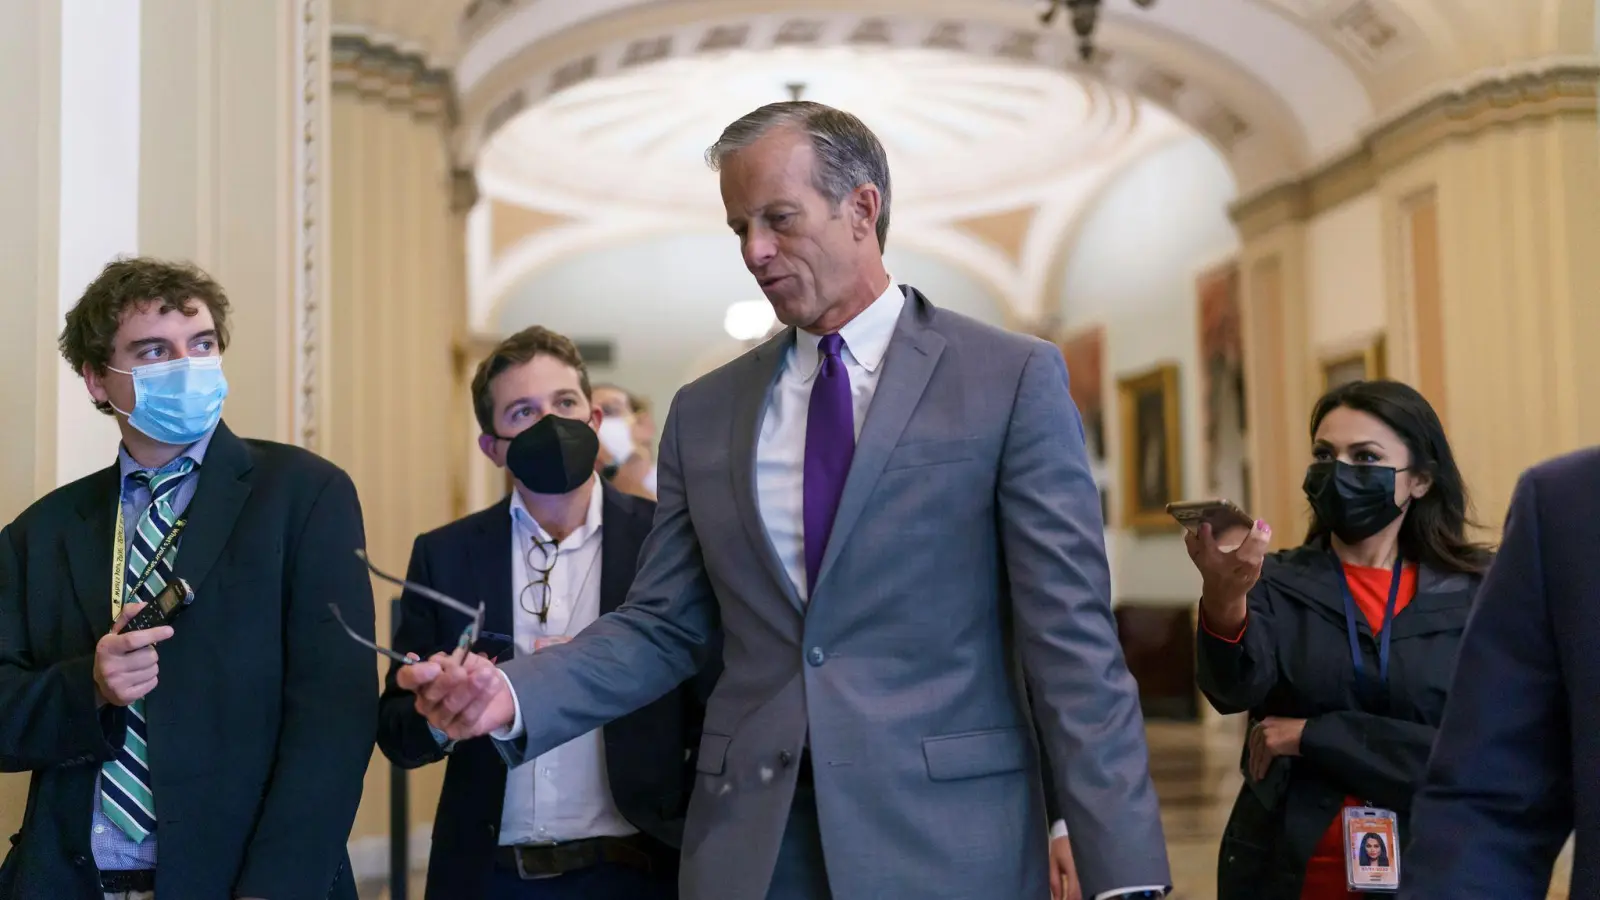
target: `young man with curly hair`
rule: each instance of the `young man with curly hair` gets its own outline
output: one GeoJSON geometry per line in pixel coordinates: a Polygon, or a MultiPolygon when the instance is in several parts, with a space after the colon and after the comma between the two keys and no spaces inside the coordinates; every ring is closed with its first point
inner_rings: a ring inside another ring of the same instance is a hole
{"type": "Polygon", "coordinates": [[[151,898],[356,898],[346,848],[376,730],[375,674],[369,654],[341,633],[330,606],[358,631],[373,631],[372,587],[354,551],[365,543],[355,486],[341,469],[297,447],[237,437],[220,418],[229,387],[221,363],[229,343],[228,300],[221,286],[194,266],[135,257],[111,262],[68,314],[59,347],[97,405],[121,430],[121,448],[105,469],[50,492],[0,532],[0,770],[32,773],[27,812],[0,871],[0,897],[144,900],[151,898]],[[133,618],[153,602],[165,616],[133,618]]]}

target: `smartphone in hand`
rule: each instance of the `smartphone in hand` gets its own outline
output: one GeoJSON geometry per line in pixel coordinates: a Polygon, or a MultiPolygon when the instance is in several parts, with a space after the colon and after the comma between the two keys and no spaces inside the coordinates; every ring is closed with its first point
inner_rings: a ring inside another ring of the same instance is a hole
{"type": "Polygon", "coordinates": [[[1191,534],[1198,534],[1201,524],[1210,524],[1213,536],[1224,550],[1232,550],[1242,544],[1254,525],[1254,519],[1237,505],[1226,499],[1175,502],[1167,504],[1166,511],[1191,534]]]}
{"type": "Polygon", "coordinates": [[[470,646],[470,653],[481,653],[493,662],[501,662],[509,659],[513,656],[514,641],[512,637],[508,635],[485,631],[480,633],[478,639],[470,646]]]}

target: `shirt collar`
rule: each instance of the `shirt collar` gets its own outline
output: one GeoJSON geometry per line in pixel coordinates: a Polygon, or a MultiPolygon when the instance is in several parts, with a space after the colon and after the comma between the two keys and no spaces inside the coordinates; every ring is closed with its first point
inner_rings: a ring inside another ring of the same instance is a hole
{"type": "MultiPolygon", "coordinates": [[[[844,341],[846,353],[868,372],[875,372],[885,356],[905,301],[904,293],[891,277],[887,288],[869,306],[843,326],[839,332],[844,341]]],[[[796,329],[795,360],[799,371],[808,382],[820,368],[819,336],[796,329]]]]}
{"type": "MultiPolygon", "coordinates": [[[[601,529],[604,487],[598,476],[594,476],[589,505],[584,523],[559,543],[564,550],[574,550],[585,545],[601,529]]],[[[533,517],[524,503],[520,492],[513,488],[510,505],[510,514],[515,525],[544,542],[552,542],[552,538],[533,517]]]]}
{"type": "MultiPolygon", "coordinates": [[[[167,465],[156,471],[163,471],[177,465],[180,459],[189,458],[196,469],[200,467],[209,444],[215,432],[214,428],[197,441],[187,447],[167,465]]],[[[118,458],[121,477],[124,483],[135,472],[150,470],[135,461],[128,452],[125,445],[119,444],[118,458]]]]}

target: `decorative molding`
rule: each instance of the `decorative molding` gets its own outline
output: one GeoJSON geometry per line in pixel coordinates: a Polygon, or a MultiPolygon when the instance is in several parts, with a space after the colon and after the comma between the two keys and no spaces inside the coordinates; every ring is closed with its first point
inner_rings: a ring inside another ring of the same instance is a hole
{"type": "MultiPolygon", "coordinates": [[[[562,90],[617,73],[641,70],[654,63],[741,50],[756,51],[782,47],[923,47],[1009,63],[1078,73],[1081,69],[1070,34],[1032,31],[994,23],[928,15],[884,15],[821,10],[803,15],[758,15],[705,20],[689,26],[642,25],[622,38],[617,27],[606,29],[596,41],[567,42],[562,49],[535,56],[531,52],[502,64],[502,77],[484,80],[463,101],[465,114],[455,150],[462,160],[473,160],[507,122],[562,90]]],[[[1196,78],[1177,75],[1169,61],[1144,58],[1131,52],[1102,53],[1086,79],[1149,99],[1212,140],[1222,154],[1254,171],[1250,183],[1267,183],[1290,176],[1304,165],[1259,117],[1257,111],[1245,111],[1238,96],[1226,96],[1196,78]]],[[[484,0],[477,16],[486,21],[506,5],[484,0]]]]}
{"type": "Polygon", "coordinates": [[[1238,200],[1230,208],[1230,215],[1245,240],[1257,237],[1283,224],[1308,220],[1374,188],[1387,173],[1450,141],[1468,139],[1494,129],[1571,118],[1594,121],[1600,108],[1600,63],[1562,63],[1542,70],[1493,74],[1467,86],[1438,93],[1376,127],[1353,148],[1297,179],[1274,185],[1238,200]]]}
{"type": "Polygon", "coordinates": [[[306,449],[319,453],[326,412],[321,402],[325,389],[321,349],[327,333],[328,309],[325,301],[330,277],[323,256],[326,235],[328,148],[329,115],[327,93],[330,84],[329,57],[329,0],[297,0],[293,25],[299,58],[295,70],[293,201],[297,224],[293,237],[295,342],[293,407],[295,440],[306,449]]]}
{"type": "Polygon", "coordinates": [[[364,99],[377,99],[399,108],[409,109],[416,117],[427,119],[438,118],[448,125],[453,117],[453,88],[450,70],[430,66],[424,56],[360,33],[344,32],[333,34],[331,40],[331,75],[333,89],[337,92],[352,93],[364,99]]]}

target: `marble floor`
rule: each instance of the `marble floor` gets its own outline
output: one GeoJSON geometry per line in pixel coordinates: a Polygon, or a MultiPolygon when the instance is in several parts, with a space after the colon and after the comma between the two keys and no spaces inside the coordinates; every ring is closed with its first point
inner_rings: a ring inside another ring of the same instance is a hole
{"type": "MultiPolygon", "coordinates": [[[[1152,773],[1161,801],[1177,898],[1184,900],[1215,900],[1215,869],[1216,849],[1232,802],[1242,781],[1237,769],[1239,733],[1235,722],[1220,722],[1205,726],[1156,722],[1149,726],[1152,773]]],[[[1557,867],[1555,884],[1562,886],[1550,892],[1549,900],[1566,900],[1570,847],[1557,867]]],[[[386,884],[366,885],[361,894],[363,900],[390,900],[386,884]]],[[[422,876],[414,874],[408,900],[421,900],[422,876]]]]}

